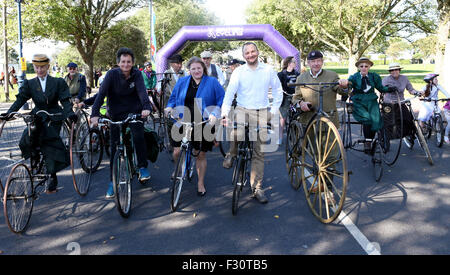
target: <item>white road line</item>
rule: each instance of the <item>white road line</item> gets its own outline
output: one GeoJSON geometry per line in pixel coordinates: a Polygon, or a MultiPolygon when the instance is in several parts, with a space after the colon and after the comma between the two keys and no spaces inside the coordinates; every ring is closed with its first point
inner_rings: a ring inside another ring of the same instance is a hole
{"type": "MultiPolygon", "coordinates": [[[[374,242],[370,242],[365,235],[361,232],[344,211],[343,212],[342,210],[337,218],[347,229],[354,238],[364,250],[368,255],[381,255],[380,248],[379,244],[374,242]]],[[[305,175],[308,176],[310,175],[309,171],[305,169],[305,175]]],[[[312,186],[313,183],[311,179],[312,178],[308,178],[308,180],[312,186]]]]}

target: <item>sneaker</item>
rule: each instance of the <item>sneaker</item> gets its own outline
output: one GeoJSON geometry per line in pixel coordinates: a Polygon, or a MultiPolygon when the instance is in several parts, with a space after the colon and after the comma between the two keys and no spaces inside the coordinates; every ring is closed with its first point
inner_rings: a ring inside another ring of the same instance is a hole
{"type": "Polygon", "coordinates": [[[224,161],[223,162],[223,167],[227,169],[230,169],[232,166],[235,159],[235,157],[233,157],[228,153],[225,157],[224,161]]]}
{"type": "Polygon", "coordinates": [[[141,168],[139,168],[139,181],[145,181],[150,179],[151,177],[151,176],[147,168],[143,167],[141,168]]]}
{"type": "Polygon", "coordinates": [[[108,191],[107,189],[106,197],[107,199],[114,198],[115,194],[114,195],[113,182],[110,182],[108,186],[108,191]]]}
{"type": "Polygon", "coordinates": [[[260,203],[264,204],[268,202],[268,200],[264,193],[265,192],[261,189],[256,189],[253,194],[253,197],[257,199],[260,203]]]}

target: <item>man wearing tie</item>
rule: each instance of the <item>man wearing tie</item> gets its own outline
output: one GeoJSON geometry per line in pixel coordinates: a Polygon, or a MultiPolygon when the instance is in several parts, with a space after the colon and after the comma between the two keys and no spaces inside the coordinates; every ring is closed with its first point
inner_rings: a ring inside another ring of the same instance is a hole
{"type": "Polygon", "coordinates": [[[35,148],[39,146],[45,160],[47,173],[51,174],[50,182],[47,187],[47,193],[55,193],[58,183],[56,173],[70,165],[69,154],[63,143],[59,134],[64,119],[68,118],[75,123],[77,118],[72,109],[71,98],[68,86],[63,78],[55,78],[49,75],[48,71],[50,67],[49,62],[49,58],[44,54],[35,54],[32,59],[33,67],[37,77],[29,80],[25,79],[22,86],[19,89],[19,93],[16,97],[16,100],[10,108],[7,113],[16,112],[30,99],[34,100],[35,108],[30,112],[33,114],[40,110],[44,110],[52,114],[62,113],[61,120],[46,123],[37,117],[36,122],[36,126],[38,134],[36,140],[30,141],[28,138],[28,132],[26,128],[19,143],[22,154],[25,159],[36,156],[35,148]],[[30,142],[35,145],[31,151],[30,142]]]}

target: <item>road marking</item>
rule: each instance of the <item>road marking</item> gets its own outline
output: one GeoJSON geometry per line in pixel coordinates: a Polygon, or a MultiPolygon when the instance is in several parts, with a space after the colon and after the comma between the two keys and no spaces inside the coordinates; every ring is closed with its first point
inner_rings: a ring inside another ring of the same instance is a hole
{"type": "MultiPolygon", "coordinates": [[[[381,255],[380,249],[380,245],[378,243],[374,242],[370,242],[367,238],[356,226],[345,212],[341,210],[340,214],[337,218],[347,229],[354,238],[364,250],[368,255],[381,255]]],[[[309,171],[305,169],[305,174],[307,177],[310,175],[309,171]]],[[[307,178],[311,185],[313,184],[313,183],[311,178],[307,178]]],[[[335,209],[332,210],[335,211],[335,209]]]]}

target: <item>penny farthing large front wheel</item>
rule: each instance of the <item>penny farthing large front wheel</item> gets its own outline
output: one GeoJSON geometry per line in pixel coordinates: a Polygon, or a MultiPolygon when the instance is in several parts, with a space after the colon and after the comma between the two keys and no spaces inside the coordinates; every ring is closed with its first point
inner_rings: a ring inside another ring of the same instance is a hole
{"type": "Polygon", "coordinates": [[[323,223],[331,223],[337,218],[343,207],[345,201],[348,178],[347,163],[345,150],[337,128],[327,117],[317,117],[308,125],[302,145],[301,164],[301,173],[302,183],[308,204],[314,216],[318,218],[323,223]]]}

